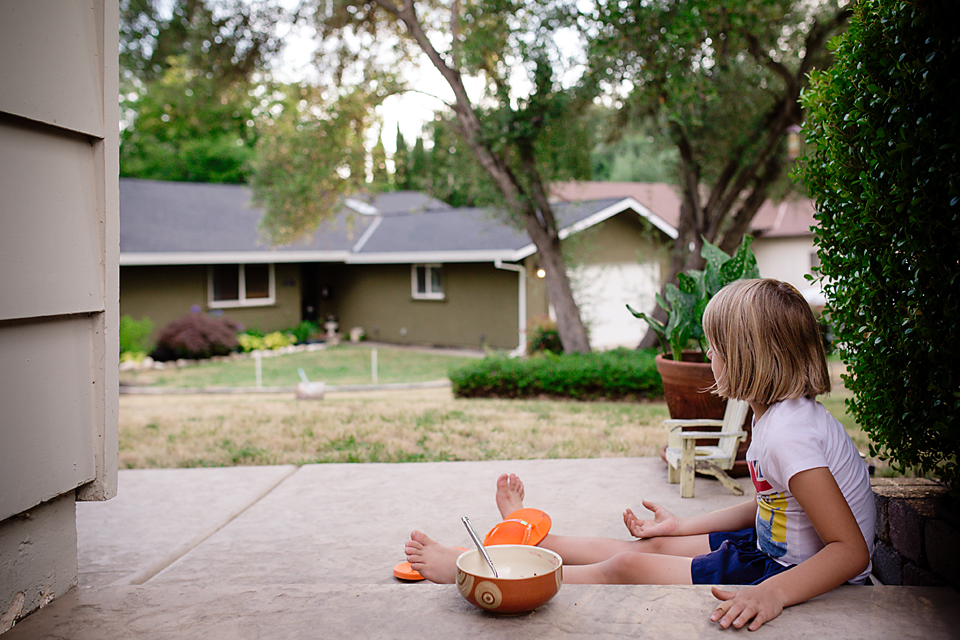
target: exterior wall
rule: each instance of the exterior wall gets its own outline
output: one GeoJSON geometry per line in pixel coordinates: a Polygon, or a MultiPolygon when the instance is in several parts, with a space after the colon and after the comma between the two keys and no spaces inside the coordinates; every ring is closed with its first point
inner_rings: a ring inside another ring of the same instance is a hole
{"type": "MultiPolygon", "coordinates": [[[[136,320],[141,320],[146,317],[154,322],[154,337],[169,323],[189,313],[196,306],[205,313],[210,311],[208,304],[208,267],[204,265],[172,265],[168,266],[123,266],[120,271],[120,314],[130,316],[136,320]]],[[[223,315],[242,324],[245,328],[254,328],[267,332],[292,328],[300,322],[300,264],[276,264],[275,268],[276,296],[274,305],[231,308],[223,309],[223,315]]]]}
{"type": "Polygon", "coordinates": [[[318,286],[329,286],[330,296],[324,308],[337,316],[341,332],[347,332],[354,327],[362,327],[371,340],[400,344],[426,344],[450,347],[512,349],[518,344],[518,276],[515,272],[496,269],[492,264],[467,264],[449,263],[443,265],[444,300],[415,300],[411,294],[411,265],[319,265],[318,286]]]}
{"type": "MultiPolygon", "coordinates": [[[[567,258],[569,273],[583,321],[588,324],[592,348],[605,349],[620,346],[635,346],[643,336],[646,325],[632,316],[626,308],[626,303],[639,310],[651,311],[655,304],[655,293],[659,291],[669,258],[670,242],[669,238],[632,211],[626,211],[564,240],[563,249],[567,258]]],[[[549,315],[549,302],[544,282],[536,278],[534,265],[528,283],[528,319],[549,315]]],[[[527,260],[535,265],[536,255],[527,260]]]]}
{"type": "Polygon", "coordinates": [[[76,584],[76,533],[73,500],[105,500],[115,495],[117,478],[119,204],[118,200],[118,7],[112,0],[38,0],[0,3],[0,76],[4,83],[0,98],[0,192],[5,197],[0,225],[0,261],[5,275],[0,287],[0,405],[3,409],[0,436],[0,609],[5,621],[25,615],[76,584]]]}
{"type": "Polygon", "coordinates": [[[811,257],[817,252],[811,235],[800,237],[770,238],[757,238],[751,246],[756,257],[760,274],[763,278],[773,278],[788,282],[801,291],[812,286],[803,277],[812,273],[811,257]]]}

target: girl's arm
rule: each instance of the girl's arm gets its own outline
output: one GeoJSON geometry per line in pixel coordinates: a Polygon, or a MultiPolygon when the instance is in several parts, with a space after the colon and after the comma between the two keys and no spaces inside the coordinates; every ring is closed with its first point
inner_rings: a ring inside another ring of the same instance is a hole
{"type": "Polygon", "coordinates": [[[648,538],[662,536],[683,536],[703,534],[722,531],[737,531],[755,525],[757,505],[755,498],[745,502],[728,508],[697,516],[686,518],[679,518],[660,506],[644,500],[642,506],[654,513],[654,520],[639,520],[629,508],[624,514],[624,521],[631,534],[638,538],[648,538]]]}
{"type": "Polygon", "coordinates": [[[778,616],[784,607],[800,603],[830,591],[859,575],[869,564],[869,552],[858,523],[829,469],[821,467],[798,473],[789,480],[790,490],[810,519],[825,546],[816,554],[799,565],[766,580],[757,586],[733,592],[713,588],[714,595],[723,601],[712,615],[710,620],[719,621],[721,627],[726,628],[732,625],[738,629],[753,620],[748,629],[756,630],[764,623],[778,616]]]}

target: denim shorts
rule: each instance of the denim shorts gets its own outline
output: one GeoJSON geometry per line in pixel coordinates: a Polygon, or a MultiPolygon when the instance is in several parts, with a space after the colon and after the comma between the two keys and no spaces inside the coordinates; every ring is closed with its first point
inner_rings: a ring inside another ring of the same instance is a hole
{"type": "Polygon", "coordinates": [[[751,527],[737,532],[717,532],[708,534],[711,552],[693,558],[691,566],[692,582],[696,584],[729,585],[755,585],[770,577],[791,568],[775,561],[758,549],[755,528],[751,527]]]}

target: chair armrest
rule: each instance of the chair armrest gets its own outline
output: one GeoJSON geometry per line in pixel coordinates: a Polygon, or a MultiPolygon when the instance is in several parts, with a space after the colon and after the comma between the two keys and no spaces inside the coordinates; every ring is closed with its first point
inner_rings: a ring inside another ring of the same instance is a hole
{"type": "Polygon", "coordinates": [[[686,431],[679,433],[679,438],[684,439],[711,438],[718,438],[735,437],[739,439],[743,439],[747,436],[747,432],[743,431],[733,432],[698,432],[686,431]]]}
{"type": "Polygon", "coordinates": [[[713,419],[668,419],[663,421],[664,425],[672,429],[678,426],[691,426],[696,427],[711,426],[715,426],[719,427],[723,425],[723,420],[713,419]]]}

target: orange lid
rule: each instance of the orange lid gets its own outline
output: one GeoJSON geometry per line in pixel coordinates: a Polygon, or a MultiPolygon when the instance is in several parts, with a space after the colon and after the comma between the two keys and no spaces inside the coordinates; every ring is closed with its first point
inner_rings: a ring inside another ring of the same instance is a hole
{"type": "Polygon", "coordinates": [[[423,576],[416,571],[412,569],[411,562],[406,561],[394,566],[393,573],[396,578],[404,580],[413,581],[423,580],[423,576]]]}
{"type": "Polygon", "coordinates": [[[511,513],[505,520],[493,527],[484,539],[484,545],[514,544],[531,545],[536,545],[543,540],[551,528],[552,522],[549,516],[544,512],[538,509],[524,508],[511,513]]]}

